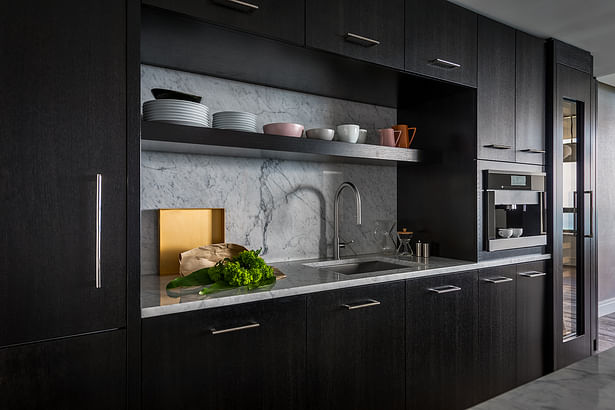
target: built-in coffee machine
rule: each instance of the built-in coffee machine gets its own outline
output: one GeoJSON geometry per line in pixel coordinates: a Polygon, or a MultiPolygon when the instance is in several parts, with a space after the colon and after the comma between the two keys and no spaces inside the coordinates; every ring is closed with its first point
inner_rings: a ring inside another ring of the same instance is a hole
{"type": "Polygon", "coordinates": [[[483,170],[484,193],[483,219],[484,235],[484,246],[486,251],[495,251],[520,248],[546,245],[547,241],[546,230],[546,173],[536,173],[511,172],[496,170],[483,170]]]}

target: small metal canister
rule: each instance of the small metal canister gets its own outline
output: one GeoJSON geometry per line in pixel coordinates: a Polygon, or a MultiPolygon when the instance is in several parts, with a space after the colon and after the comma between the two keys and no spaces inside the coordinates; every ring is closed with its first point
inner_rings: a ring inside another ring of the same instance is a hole
{"type": "Polygon", "coordinates": [[[422,257],[427,258],[431,257],[430,256],[430,244],[428,243],[423,243],[422,246],[422,257]]]}
{"type": "Polygon", "coordinates": [[[423,245],[420,241],[420,240],[416,242],[416,257],[422,257],[423,255],[423,245]]]}

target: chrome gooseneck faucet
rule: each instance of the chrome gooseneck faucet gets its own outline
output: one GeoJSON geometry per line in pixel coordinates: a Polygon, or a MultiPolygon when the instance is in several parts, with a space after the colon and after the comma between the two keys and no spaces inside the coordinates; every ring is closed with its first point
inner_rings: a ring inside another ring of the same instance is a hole
{"type": "Polygon", "coordinates": [[[344,248],[348,243],[352,243],[353,241],[346,243],[340,242],[339,233],[339,200],[342,192],[344,188],[348,188],[352,189],[355,195],[356,201],[356,221],[357,225],[361,225],[361,197],[359,192],[356,186],[349,182],[343,182],[339,187],[335,195],[334,206],[334,246],[333,251],[334,259],[340,259],[340,248],[344,248]]]}

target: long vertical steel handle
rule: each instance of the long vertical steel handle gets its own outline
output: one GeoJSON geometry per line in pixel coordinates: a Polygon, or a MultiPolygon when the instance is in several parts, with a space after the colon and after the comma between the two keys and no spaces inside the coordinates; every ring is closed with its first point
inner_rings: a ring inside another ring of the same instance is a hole
{"type": "Polygon", "coordinates": [[[102,174],[96,174],[96,224],[95,231],[96,229],[95,252],[95,280],[96,288],[99,289],[102,287],[101,278],[101,241],[102,219],[102,174]]]}
{"type": "Polygon", "coordinates": [[[594,211],[593,206],[594,208],[593,201],[593,191],[584,191],[584,195],[589,193],[590,197],[590,231],[589,235],[584,235],[585,238],[593,238],[594,234],[593,230],[594,220],[593,215],[594,211]]]}

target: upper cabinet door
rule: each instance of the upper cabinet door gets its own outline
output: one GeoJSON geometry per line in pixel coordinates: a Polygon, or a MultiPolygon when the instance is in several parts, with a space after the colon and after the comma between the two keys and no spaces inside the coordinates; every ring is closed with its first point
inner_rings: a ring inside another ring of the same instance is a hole
{"type": "Polygon", "coordinates": [[[412,0],[406,0],[405,23],[405,69],[417,73],[450,81],[471,86],[476,86],[477,47],[477,14],[443,0],[430,1],[412,0]]]}
{"type": "Polygon", "coordinates": [[[404,65],[404,0],[306,0],[306,45],[312,47],[396,68],[402,69],[404,65]]]}
{"type": "Polygon", "coordinates": [[[73,0],[60,3],[41,3],[35,8],[3,2],[0,8],[0,25],[5,35],[0,36],[0,59],[15,62],[1,65],[0,78],[10,79],[3,88],[4,98],[0,102],[3,147],[0,151],[0,294],[0,346],[125,326],[126,285],[126,5],[124,0],[96,0],[86,2],[73,0]],[[25,36],[23,27],[37,27],[25,36]]]}
{"type": "Polygon", "coordinates": [[[515,30],[509,27],[486,18],[478,16],[478,80],[477,101],[478,119],[477,124],[478,158],[482,159],[514,162],[516,158],[515,153],[515,47],[515,30]]]}
{"type": "Polygon", "coordinates": [[[545,77],[546,73],[545,58],[545,41],[517,30],[516,35],[516,162],[544,165],[545,154],[545,108],[546,104],[545,97],[545,77]]]}
{"type": "Polygon", "coordinates": [[[305,20],[304,13],[305,5],[304,0],[176,0],[143,0],[143,4],[151,5],[185,14],[217,24],[269,37],[283,40],[302,45],[304,44],[305,20]]]}

